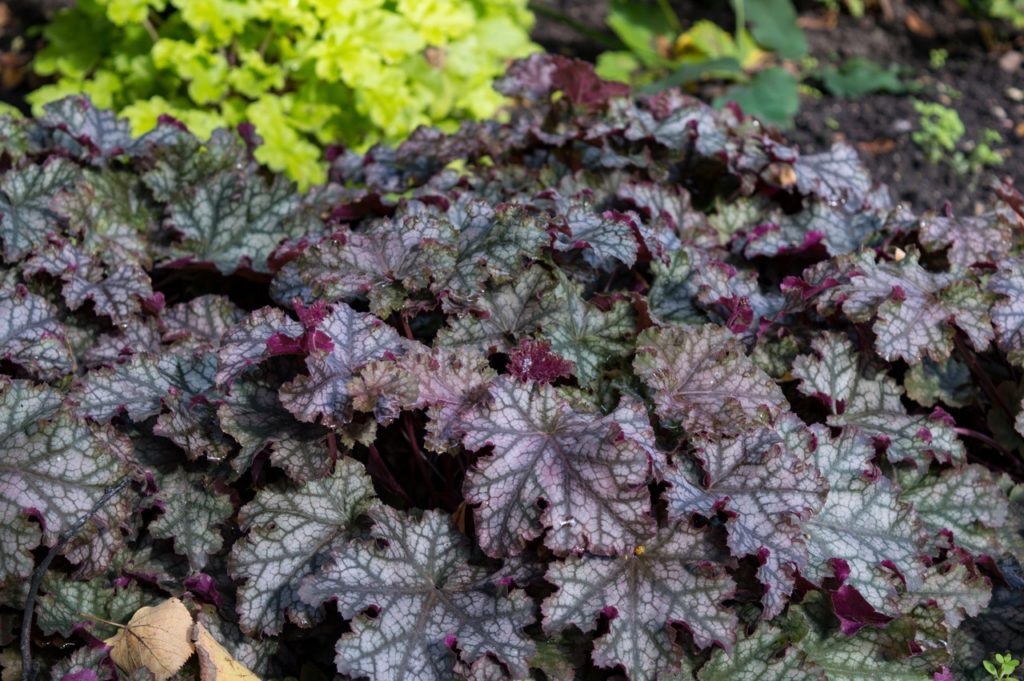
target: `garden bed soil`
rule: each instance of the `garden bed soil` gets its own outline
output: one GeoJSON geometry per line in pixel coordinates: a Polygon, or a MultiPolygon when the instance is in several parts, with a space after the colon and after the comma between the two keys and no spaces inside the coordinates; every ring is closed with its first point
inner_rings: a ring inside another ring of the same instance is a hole
{"type": "MultiPolygon", "coordinates": [[[[783,133],[805,152],[819,151],[842,139],[855,145],[876,179],[889,185],[895,199],[918,211],[943,209],[947,201],[961,214],[975,213],[991,205],[995,197],[987,185],[996,177],[1015,177],[1024,185],[1024,101],[1015,101],[1024,85],[1024,68],[1018,55],[1024,56],[1024,37],[966,16],[955,2],[893,2],[890,18],[876,10],[859,19],[843,14],[830,16],[817,1],[801,3],[801,18],[813,56],[821,63],[836,63],[855,56],[867,57],[883,65],[894,63],[903,67],[915,90],[908,94],[874,94],[852,99],[805,93],[794,128],[783,133]],[[948,166],[929,163],[911,137],[919,119],[913,105],[913,100],[938,101],[957,110],[972,140],[988,127],[1002,133],[1003,165],[974,177],[961,177],[948,166]],[[942,68],[933,68],[930,57],[932,49],[946,49],[948,56],[942,68]]],[[[547,50],[593,60],[603,47],[599,41],[584,36],[549,17],[540,14],[533,37],[547,50]]],[[[596,32],[604,32],[603,19],[607,10],[607,0],[550,0],[549,5],[596,32]]],[[[734,21],[725,1],[713,3],[675,2],[684,25],[698,18],[708,18],[728,28],[734,21]]]]}

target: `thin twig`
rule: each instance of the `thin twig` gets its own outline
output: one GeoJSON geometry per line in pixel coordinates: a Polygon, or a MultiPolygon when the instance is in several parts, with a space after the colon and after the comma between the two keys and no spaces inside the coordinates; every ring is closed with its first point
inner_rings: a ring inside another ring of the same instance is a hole
{"type": "Polygon", "coordinates": [[[22,681],[34,681],[37,671],[32,660],[30,642],[35,603],[42,580],[52,561],[66,546],[95,514],[128,484],[130,478],[126,475],[111,487],[107,488],[91,509],[58,537],[58,541],[48,552],[32,575],[28,596],[23,614],[20,644],[22,661],[22,681]]]}
{"type": "Polygon", "coordinates": [[[957,434],[963,437],[967,437],[979,440],[997,451],[1001,454],[1008,457],[1012,456],[1012,453],[992,437],[986,434],[976,430],[958,426],[953,429],[957,434]]]}
{"type": "Polygon", "coordinates": [[[160,35],[148,16],[142,20],[142,25],[150,38],[154,43],[158,42],[160,39],[160,35]]]}

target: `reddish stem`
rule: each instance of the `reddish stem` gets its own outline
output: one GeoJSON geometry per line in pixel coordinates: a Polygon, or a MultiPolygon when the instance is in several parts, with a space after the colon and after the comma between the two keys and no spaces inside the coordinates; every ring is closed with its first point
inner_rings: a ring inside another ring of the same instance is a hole
{"type": "Polygon", "coordinates": [[[387,467],[374,444],[370,444],[368,448],[370,459],[385,485],[389,490],[402,498],[409,506],[415,506],[412,500],[406,493],[387,467]]]}
{"type": "Polygon", "coordinates": [[[403,327],[403,331],[406,338],[410,340],[415,340],[407,314],[402,313],[401,318],[403,327]]]}

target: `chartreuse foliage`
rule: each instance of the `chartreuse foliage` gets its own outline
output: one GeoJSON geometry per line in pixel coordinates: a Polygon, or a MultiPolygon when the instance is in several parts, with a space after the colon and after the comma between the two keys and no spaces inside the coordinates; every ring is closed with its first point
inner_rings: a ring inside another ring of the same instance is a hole
{"type": "Polygon", "coordinates": [[[115,674],[105,649],[83,645],[68,658],[63,644],[107,637],[138,608],[178,597],[233,657],[263,678],[369,677],[374,679],[589,678],[615,673],[634,679],[976,679],[993,653],[1020,655],[1024,631],[1021,559],[1024,331],[1024,197],[1002,185],[1003,206],[976,218],[910,214],[895,207],[847,147],[805,156],[733,110],[718,112],[675,91],[633,101],[583,63],[541,56],[514,64],[498,87],[527,104],[507,121],[470,124],[449,135],[425,128],[399,146],[335,157],[328,182],[305,193],[259,167],[248,140],[221,130],[202,142],[168,119],[140,138],[121,120],[78,97],[50,105],[39,120],[2,121],[0,445],[0,594],[6,607],[23,608],[28,577],[48,547],[124,475],[132,484],[92,516],[47,573],[35,610],[33,653],[54,678],[109,680],[115,674]]]}
{"type": "MultiPolygon", "coordinates": [[[[154,128],[162,115],[174,116],[204,140],[216,127],[252,123],[265,142],[255,152],[257,159],[305,186],[324,181],[326,168],[321,149],[328,144],[343,143],[361,149],[381,140],[401,140],[419,125],[436,125],[451,131],[461,120],[491,117],[504,100],[490,86],[509,58],[522,57],[535,49],[527,35],[532,19],[524,0],[198,0],[84,0],[58,13],[42,32],[48,44],[33,62],[36,73],[57,79],[28,95],[38,115],[43,104],[71,94],[87,93],[97,106],[119,110],[137,136],[154,128]]],[[[238,190],[230,182],[209,188],[200,201],[216,201],[216,194],[238,190]]]]}

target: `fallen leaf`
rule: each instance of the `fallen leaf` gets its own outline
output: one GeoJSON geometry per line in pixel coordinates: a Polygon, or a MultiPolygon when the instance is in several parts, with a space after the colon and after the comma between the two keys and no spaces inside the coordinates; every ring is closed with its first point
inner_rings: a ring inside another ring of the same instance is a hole
{"type": "Polygon", "coordinates": [[[192,615],[178,598],[169,598],[157,606],[140,608],[117,634],[104,642],[112,646],[111,656],[118,667],[131,674],[142,667],[148,669],[154,676],[155,681],[165,681],[177,673],[195,651],[190,636],[193,624],[192,615]]]}
{"type": "Polygon", "coordinates": [[[237,660],[217,641],[203,624],[196,623],[192,634],[195,650],[199,660],[200,676],[200,681],[259,681],[259,677],[237,660]]]}
{"type": "Polygon", "coordinates": [[[778,177],[779,183],[784,187],[791,187],[797,183],[797,177],[796,172],[791,165],[783,165],[779,170],[778,177]]]}
{"type": "Polygon", "coordinates": [[[888,138],[859,142],[857,145],[860,150],[873,155],[883,155],[892,152],[896,146],[896,141],[888,138]]]}
{"type": "Polygon", "coordinates": [[[800,16],[797,22],[799,27],[804,30],[834,30],[838,25],[838,12],[829,11],[822,15],[810,15],[800,16]]]}
{"type": "Polygon", "coordinates": [[[923,38],[932,39],[936,37],[935,29],[926,21],[913,11],[909,11],[906,16],[905,21],[905,25],[910,32],[923,38]]]}

